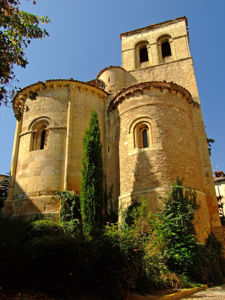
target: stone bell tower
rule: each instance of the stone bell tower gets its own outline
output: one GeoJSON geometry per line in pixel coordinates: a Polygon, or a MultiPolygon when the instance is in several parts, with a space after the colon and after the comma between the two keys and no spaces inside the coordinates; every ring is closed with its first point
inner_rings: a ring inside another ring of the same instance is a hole
{"type": "Polygon", "coordinates": [[[134,199],[148,198],[151,211],[156,211],[161,208],[171,184],[177,177],[184,178],[184,186],[196,189],[198,202],[200,206],[196,213],[195,220],[196,229],[199,240],[204,241],[210,231],[214,232],[221,241],[224,239],[218,213],[217,201],[214,188],[211,166],[202,116],[199,97],[192,59],[189,47],[189,37],[186,16],[174,20],[152,25],[121,34],[122,46],[122,66],[129,76],[129,84],[113,98],[108,108],[112,114],[117,115],[117,119],[114,123],[119,125],[119,170],[120,186],[119,201],[121,207],[125,207],[134,199]]]}

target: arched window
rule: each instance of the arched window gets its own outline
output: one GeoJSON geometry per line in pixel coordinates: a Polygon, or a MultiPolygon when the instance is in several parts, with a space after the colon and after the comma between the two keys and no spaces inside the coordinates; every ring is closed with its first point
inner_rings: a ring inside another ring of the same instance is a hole
{"type": "Polygon", "coordinates": [[[172,37],[168,35],[163,35],[165,36],[162,36],[157,40],[158,48],[159,62],[168,62],[172,60],[172,51],[171,47],[173,40],[172,42],[172,37]]]}
{"type": "Polygon", "coordinates": [[[141,133],[142,141],[142,148],[147,148],[148,146],[148,129],[146,128],[144,128],[141,133]]]}
{"type": "Polygon", "coordinates": [[[135,64],[136,68],[140,68],[149,66],[151,63],[151,58],[149,48],[149,43],[146,41],[141,41],[135,45],[135,64]]]}
{"type": "Polygon", "coordinates": [[[170,45],[168,40],[166,41],[161,44],[162,58],[169,56],[171,56],[171,50],[170,45]]]}
{"type": "Polygon", "coordinates": [[[147,48],[148,47],[145,46],[141,47],[139,53],[140,63],[148,61],[148,53],[147,48]]]}
{"type": "Polygon", "coordinates": [[[148,148],[149,146],[149,128],[147,124],[145,123],[141,123],[136,126],[135,131],[136,147],[140,149],[144,148],[148,148]]]}
{"type": "Polygon", "coordinates": [[[48,119],[42,118],[32,123],[30,127],[31,127],[31,137],[30,150],[43,150],[47,148],[48,138],[49,133],[49,129],[48,128],[50,124],[48,119]]]}
{"type": "Polygon", "coordinates": [[[40,149],[44,149],[45,144],[46,130],[47,129],[43,129],[41,132],[41,138],[40,145],[40,149]]]}

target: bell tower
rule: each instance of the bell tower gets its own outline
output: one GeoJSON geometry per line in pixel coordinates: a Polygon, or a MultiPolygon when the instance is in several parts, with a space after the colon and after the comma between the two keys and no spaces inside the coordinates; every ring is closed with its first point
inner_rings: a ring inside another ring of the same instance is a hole
{"type": "Polygon", "coordinates": [[[189,47],[189,36],[186,16],[123,33],[120,35],[122,43],[122,67],[130,74],[135,84],[124,90],[115,97],[111,106],[117,108],[120,120],[120,142],[119,146],[120,154],[120,202],[122,206],[130,201],[134,197],[144,196],[148,199],[152,210],[157,209],[154,205],[160,205],[160,199],[166,197],[163,194],[177,177],[184,178],[184,185],[195,189],[200,207],[196,212],[195,225],[199,240],[204,240],[208,232],[213,231],[224,245],[224,238],[218,214],[218,209],[204,124],[202,116],[199,96],[192,58],[189,47]],[[147,129],[148,146],[139,145],[137,137],[142,133],[142,127],[147,129]]]}
{"type": "Polygon", "coordinates": [[[122,67],[130,73],[138,82],[157,81],[162,81],[173,82],[186,88],[191,93],[194,100],[199,103],[199,98],[193,65],[193,61],[190,53],[189,44],[189,37],[186,17],[181,17],[174,20],[166,21],[158,24],[154,24],[149,26],[124,33],[120,35],[122,42],[122,67]]]}

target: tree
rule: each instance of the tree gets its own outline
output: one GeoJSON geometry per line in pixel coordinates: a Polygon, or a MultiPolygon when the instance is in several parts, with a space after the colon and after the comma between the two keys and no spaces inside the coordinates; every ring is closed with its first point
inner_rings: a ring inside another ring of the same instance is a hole
{"type": "MultiPolygon", "coordinates": [[[[26,12],[19,9],[20,1],[16,0],[1,0],[0,3],[0,71],[0,106],[2,102],[3,103],[7,104],[9,99],[15,95],[16,90],[15,86],[11,88],[9,86],[13,79],[15,79],[14,66],[18,65],[25,68],[28,62],[25,56],[24,50],[30,43],[32,39],[42,38],[49,35],[46,30],[39,27],[40,23],[44,24],[51,21],[46,17],[40,17],[26,12]]],[[[34,5],[37,2],[33,1],[34,5]]]]}
{"type": "Polygon", "coordinates": [[[194,262],[196,252],[197,244],[195,237],[195,229],[193,223],[195,209],[199,207],[196,202],[196,194],[194,190],[183,187],[183,180],[177,179],[175,183],[172,184],[171,190],[167,198],[164,209],[161,214],[161,217],[164,221],[164,225],[162,231],[164,237],[165,245],[164,252],[169,268],[173,271],[180,273],[189,273],[194,262]]]}
{"type": "Polygon", "coordinates": [[[214,139],[210,138],[207,137],[207,141],[209,153],[210,157],[211,155],[212,144],[216,141],[214,139]]]}
{"type": "Polygon", "coordinates": [[[96,110],[91,114],[91,118],[88,131],[86,130],[83,140],[82,167],[81,176],[82,174],[81,187],[81,210],[83,229],[84,234],[93,234],[98,231],[102,224],[103,198],[103,173],[102,152],[102,148],[100,140],[100,132],[96,110]]]}

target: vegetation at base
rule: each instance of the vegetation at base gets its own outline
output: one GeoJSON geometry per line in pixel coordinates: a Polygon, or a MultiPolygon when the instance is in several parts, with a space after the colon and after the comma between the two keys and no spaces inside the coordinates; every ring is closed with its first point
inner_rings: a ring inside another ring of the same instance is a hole
{"type": "Polygon", "coordinates": [[[191,275],[194,280],[203,283],[211,283],[216,284],[224,282],[225,272],[225,259],[221,255],[221,245],[219,241],[218,241],[213,233],[210,233],[207,240],[205,244],[199,244],[196,250],[196,254],[194,262],[191,271],[191,275]]]}
{"type": "MultiPolygon", "coordinates": [[[[30,44],[32,39],[41,39],[46,36],[48,36],[48,32],[44,29],[43,30],[40,25],[51,21],[46,17],[40,17],[21,10],[20,7],[20,1],[16,0],[4,0],[0,2],[0,55],[1,59],[0,64],[0,78],[1,82],[0,87],[0,106],[3,102],[7,105],[9,98],[12,98],[15,94],[17,87],[10,89],[12,82],[15,78],[14,67],[19,66],[25,68],[28,63],[27,58],[26,60],[24,49],[30,44]]],[[[17,116],[18,119],[20,117],[19,112],[17,116]]],[[[34,5],[35,1],[33,1],[34,5]]]]}
{"type": "Polygon", "coordinates": [[[56,193],[60,201],[61,206],[60,209],[60,219],[61,223],[63,223],[64,227],[72,233],[77,234],[81,232],[81,217],[80,200],[80,196],[77,194],[71,191],[60,191],[56,193]]]}
{"type": "Polygon", "coordinates": [[[120,224],[108,222],[117,217],[112,208],[107,212],[106,195],[103,200],[103,176],[101,152],[100,133],[96,111],[91,116],[90,126],[85,135],[83,142],[82,173],[82,182],[81,197],[74,192],[66,191],[57,193],[61,205],[59,222],[48,220],[40,220],[26,221],[20,218],[8,219],[0,218],[0,285],[3,289],[32,290],[58,298],[69,299],[90,296],[94,299],[124,300],[130,292],[151,293],[153,289],[190,287],[193,281],[219,283],[223,281],[225,261],[220,257],[221,245],[213,234],[209,235],[205,245],[198,243],[195,236],[195,230],[193,225],[194,213],[198,207],[196,203],[196,194],[193,190],[183,187],[183,181],[178,179],[172,186],[163,210],[158,214],[150,213],[148,206],[148,200],[134,201],[126,209],[122,210],[120,224]],[[103,211],[105,207],[107,225],[103,227],[103,211]]]}
{"type": "Polygon", "coordinates": [[[142,266],[143,250],[134,246],[132,238],[111,238],[110,235],[102,235],[101,237],[90,239],[83,235],[75,235],[70,233],[70,231],[62,230],[63,224],[45,220],[38,220],[31,222],[26,222],[22,220],[8,219],[0,219],[0,228],[6,228],[0,231],[0,243],[4,246],[0,248],[0,286],[4,289],[23,289],[39,291],[57,297],[63,297],[63,299],[70,299],[71,295],[76,295],[78,300],[80,295],[86,295],[88,290],[88,294],[99,299],[124,299],[128,292],[134,289],[136,285],[136,278],[141,274],[142,266]],[[7,229],[7,235],[4,233],[7,229]]]}
{"type": "Polygon", "coordinates": [[[169,269],[180,274],[186,273],[190,273],[192,266],[193,266],[196,253],[197,242],[195,236],[195,229],[193,223],[194,215],[195,211],[198,207],[196,201],[196,193],[191,189],[183,188],[183,181],[178,179],[172,185],[171,190],[167,198],[164,208],[159,216],[162,220],[161,233],[165,242],[162,250],[169,269]]]}
{"type": "MultiPolygon", "coordinates": [[[[75,194],[67,191],[58,194],[61,199],[61,221],[40,220],[26,221],[20,218],[8,219],[0,218],[0,286],[5,290],[34,290],[56,298],[71,299],[76,295],[76,299],[82,296],[89,296],[95,299],[123,300],[130,292],[149,293],[156,289],[189,287],[193,285],[192,281],[206,283],[220,283],[224,275],[224,261],[220,256],[221,245],[212,233],[204,245],[199,243],[195,240],[192,222],[196,205],[196,194],[191,190],[183,188],[182,181],[177,180],[172,186],[164,208],[159,214],[155,215],[148,211],[148,202],[145,198],[140,202],[134,201],[128,208],[123,211],[121,224],[108,224],[98,235],[90,236],[80,230],[72,230],[68,223],[79,218],[79,211],[74,211],[79,202],[79,197],[75,194]]],[[[82,225],[77,223],[78,228],[82,225]]]]}
{"type": "Polygon", "coordinates": [[[102,226],[103,220],[103,210],[104,206],[103,195],[103,171],[102,152],[102,148],[100,138],[100,132],[97,114],[96,111],[93,111],[89,125],[89,129],[85,133],[83,140],[82,164],[81,177],[81,193],[80,197],[83,231],[85,234],[92,235],[99,231],[102,226]]]}

